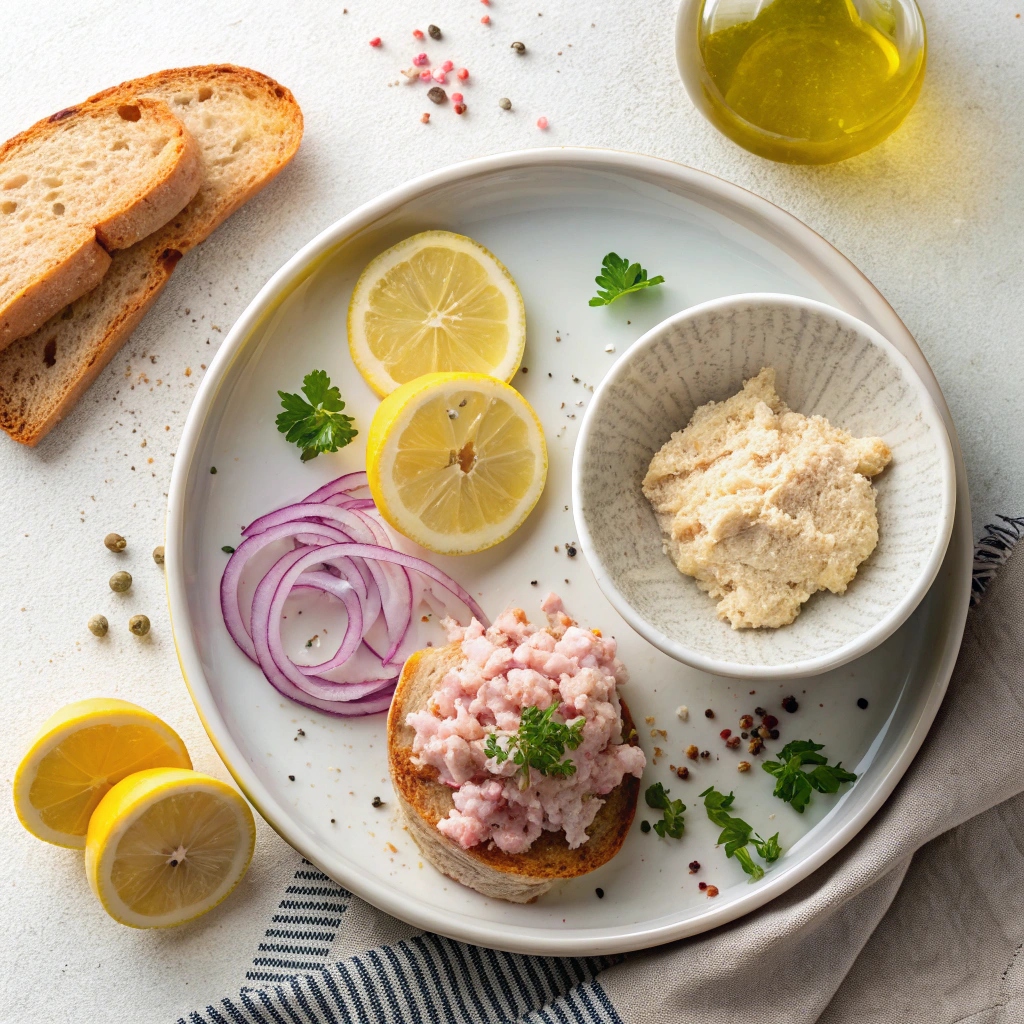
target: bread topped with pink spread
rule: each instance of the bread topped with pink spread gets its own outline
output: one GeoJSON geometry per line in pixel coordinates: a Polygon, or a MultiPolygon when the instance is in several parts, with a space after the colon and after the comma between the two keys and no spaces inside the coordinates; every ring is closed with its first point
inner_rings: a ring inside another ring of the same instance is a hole
{"type": "Polygon", "coordinates": [[[626,680],[614,640],[576,625],[553,594],[541,604],[549,623],[542,628],[530,623],[522,609],[509,608],[486,630],[475,618],[465,627],[446,619],[450,644],[417,652],[405,663],[388,716],[389,769],[407,825],[425,857],[446,875],[487,895],[515,902],[531,902],[561,879],[573,878],[598,868],[618,853],[633,820],[645,761],[630,714],[616,687],[626,680]]]}

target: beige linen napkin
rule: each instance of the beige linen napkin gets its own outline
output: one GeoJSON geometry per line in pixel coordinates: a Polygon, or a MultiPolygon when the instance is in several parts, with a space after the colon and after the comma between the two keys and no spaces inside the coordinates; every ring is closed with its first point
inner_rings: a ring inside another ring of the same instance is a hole
{"type": "Polygon", "coordinates": [[[1018,554],[996,575],[980,607],[970,614],[958,662],[946,697],[924,746],[888,802],[846,848],[810,877],[756,913],[707,934],[632,956],[599,975],[599,982],[625,1024],[695,1024],[763,1018],[777,1024],[818,1020],[831,1023],[888,1021],[928,1024],[963,1021],[1024,1021],[1024,803],[1024,771],[1024,559],[1018,554]]]}

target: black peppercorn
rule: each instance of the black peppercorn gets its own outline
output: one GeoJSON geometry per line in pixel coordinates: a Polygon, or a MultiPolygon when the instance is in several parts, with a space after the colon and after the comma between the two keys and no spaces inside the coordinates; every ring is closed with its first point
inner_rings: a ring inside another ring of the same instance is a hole
{"type": "Polygon", "coordinates": [[[642,833],[648,833],[651,831],[651,827],[650,823],[646,820],[642,820],[640,824],[640,828],[642,833]]]}
{"type": "Polygon", "coordinates": [[[759,717],[764,718],[767,714],[766,710],[761,707],[755,707],[755,714],[759,717]]]}
{"type": "Polygon", "coordinates": [[[866,709],[869,705],[869,703],[866,699],[862,697],[857,700],[857,704],[858,708],[862,709],[866,709]]]}
{"type": "Polygon", "coordinates": [[[442,33],[439,27],[431,23],[428,27],[428,35],[435,40],[440,40],[442,37],[442,33]]]}
{"type": "Polygon", "coordinates": [[[447,101],[447,95],[444,89],[434,85],[427,93],[427,97],[436,104],[441,104],[447,101]]]}
{"type": "Polygon", "coordinates": [[[599,899],[603,899],[605,894],[603,888],[598,887],[594,890],[596,894],[599,899]]]}
{"type": "Polygon", "coordinates": [[[783,699],[782,704],[783,709],[789,713],[795,713],[798,709],[799,705],[794,696],[788,696],[783,699]]]}
{"type": "Polygon", "coordinates": [[[379,796],[374,796],[371,802],[373,807],[376,808],[382,807],[384,803],[379,796]]]}
{"type": "Polygon", "coordinates": [[[706,709],[704,713],[706,718],[711,719],[715,718],[715,714],[713,710],[709,708],[710,709],[706,709]]]}

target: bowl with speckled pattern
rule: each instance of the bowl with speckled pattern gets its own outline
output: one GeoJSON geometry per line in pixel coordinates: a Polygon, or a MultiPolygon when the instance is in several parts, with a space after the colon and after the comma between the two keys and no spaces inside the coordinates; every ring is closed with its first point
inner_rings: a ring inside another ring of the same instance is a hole
{"type": "Polygon", "coordinates": [[[934,581],[949,541],[955,510],[955,474],[950,440],[939,412],[911,364],[878,331],[832,306],[789,295],[749,294],[714,300],[677,313],[649,331],[621,356],[596,391],[583,420],[573,460],[573,510],[580,541],[599,586],[629,625],[656,647],[677,660],[713,674],[752,679],[781,679],[816,675],[864,655],[892,634],[911,614],[934,581]],[[685,427],[698,405],[729,398],[764,367],[774,367],[778,394],[794,412],[822,416],[856,436],[881,436],[894,453],[890,464],[875,480],[879,542],[842,595],[821,591],[811,596],[793,623],[778,628],[734,629],[716,616],[716,601],[678,570],[663,549],[661,531],[641,485],[652,458],[673,433],[685,427]]]}

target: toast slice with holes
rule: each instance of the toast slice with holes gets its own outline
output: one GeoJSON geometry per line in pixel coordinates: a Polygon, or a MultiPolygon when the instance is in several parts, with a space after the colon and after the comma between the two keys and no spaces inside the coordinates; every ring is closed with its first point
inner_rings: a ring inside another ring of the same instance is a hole
{"type": "Polygon", "coordinates": [[[0,349],[38,329],[53,314],[97,285],[109,267],[111,251],[127,248],[161,227],[184,207],[197,192],[201,179],[199,149],[191,135],[163,99],[110,96],[57,112],[0,146],[0,349]]]}
{"type": "MultiPolygon", "coordinates": [[[[641,781],[628,773],[618,787],[609,793],[588,830],[589,840],[576,849],[570,849],[562,832],[543,832],[523,854],[510,855],[487,843],[466,850],[440,832],[436,825],[454,806],[451,788],[438,781],[436,768],[417,766],[412,759],[413,729],[405,723],[408,713],[423,709],[449,669],[465,659],[459,643],[418,651],[405,663],[389,711],[387,729],[389,768],[399,807],[409,831],[424,856],[443,874],[488,896],[516,903],[533,902],[557,881],[577,877],[601,867],[619,852],[633,822],[641,781]]],[[[623,741],[635,745],[638,737],[628,708],[620,698],[623,741]]]]}
{"type": "Polygon", "coordinates": [[[299,146],[303,128],[302,113],[291,92],[265,75],[234,65],[212,65],[165,71],[125,83],[92,98],[84,105],[149,100],[165,103],[193,137],[199,149],[201,184],[188,205],[160,228],[132,246],[113,254],[108,272],[94,289],[68,305],[33,333],[0,351],[0,427],[21,444],[35,445],[59,422],[119,349],[163,289],[180,257],[200,242],[267,183],[289,162],[299,146]]]}

